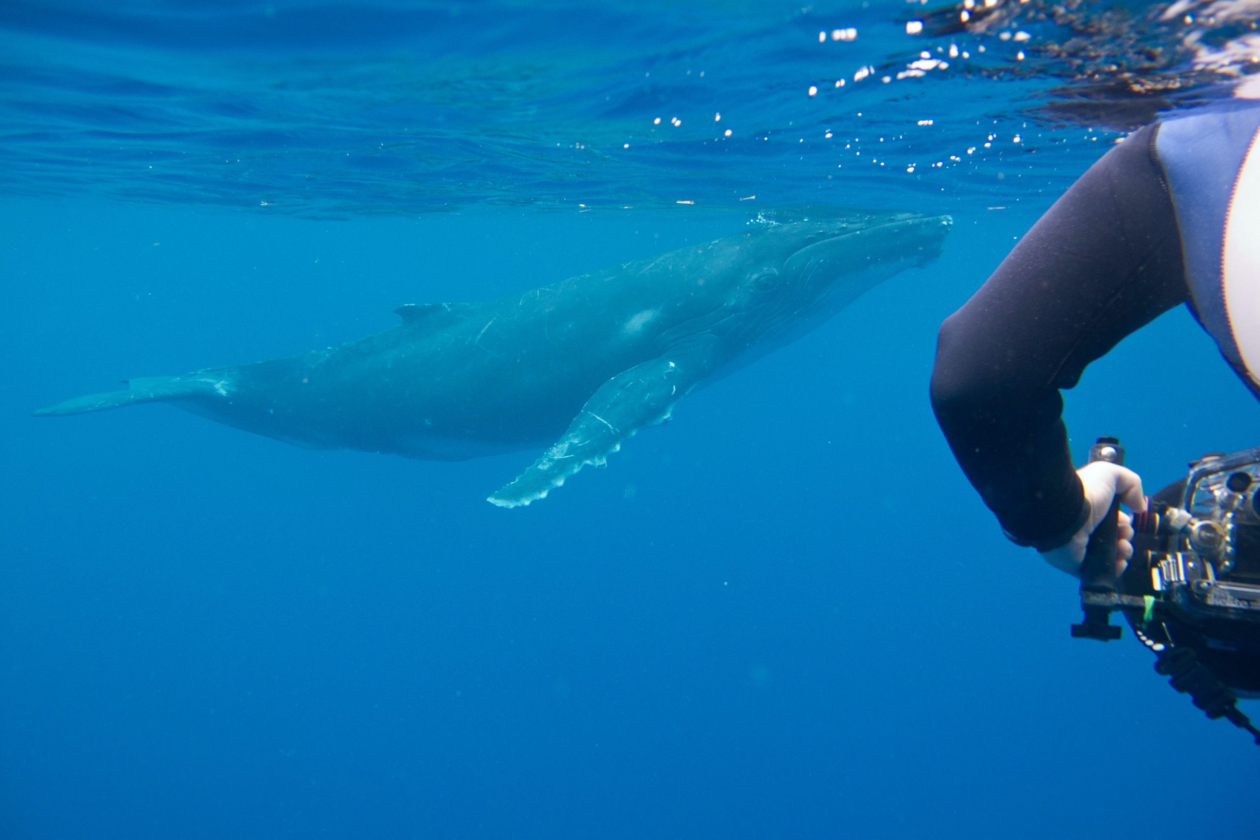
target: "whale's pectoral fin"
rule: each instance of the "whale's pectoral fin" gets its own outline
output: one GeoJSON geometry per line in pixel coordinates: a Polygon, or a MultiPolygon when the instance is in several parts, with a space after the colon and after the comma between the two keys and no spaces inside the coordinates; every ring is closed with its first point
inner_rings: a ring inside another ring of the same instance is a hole
{"type": "Polygon", "coordinates": [[[503,507],[523,506],[542,498],[586,465],[604,466],[608,455],[619,450],[621,442],[642,428],[664,422],[669,419],[673,406],[717,365],[719,342],[710,336],[706,336],[663,356],[638,365],[611,378],[589,399],[563,436],[517,478],[488,498],[491,503],[503,507]]]}

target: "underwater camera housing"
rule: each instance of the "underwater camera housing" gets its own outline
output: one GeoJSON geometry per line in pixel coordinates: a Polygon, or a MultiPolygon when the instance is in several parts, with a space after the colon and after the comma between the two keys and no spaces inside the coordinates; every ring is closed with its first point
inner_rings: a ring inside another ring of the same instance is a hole
{"type": "MultiPolygon", "coordinates": [[[[1235,705],[1237,697],[1260,697],[1260,451],[1259,447],[1227,455],[1210,454],[1190,463],[1188,475],[1148,499],[1148,511],[1134,515],[1134,553],[1121,575],[1115,576],[1115,530],[1099,527],[1091,541],[1082,570],[1081,601],[1086,620],[1072,628],[1072,636],[1107,640],[1119,637],[1120,629],[1109,625],[1108,616],[1114,610],[1121,610],[1140,641],[1158,657],[1155,668],[1211,718],[1225,718],[1251,733],[1260,745],[1260,733],[1235,705]]],[[[1091,460],[1123,461],[1123,451],[1115,438],[1101,438],[1091,451],[1091,460]]]]}

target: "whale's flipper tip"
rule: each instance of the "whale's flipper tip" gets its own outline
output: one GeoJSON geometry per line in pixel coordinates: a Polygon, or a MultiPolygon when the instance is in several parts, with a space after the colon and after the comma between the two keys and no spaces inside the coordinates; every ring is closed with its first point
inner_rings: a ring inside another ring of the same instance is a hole
{"type": "Polygon", "coordinates": [[[508,509],[527,506],[533,501],[540,497],[524,499],[517,499],[497,494],[487,497],[486,501],[498,507],[508,509]]]}
{"type": "Polygon", "coordinates": [[[522,475],[487,498],[488,502],[498,507],[510,509],[527,506],[534,502],[546,497],[551,490],[563,484],[566,476],[560,476],[540,482],[528,472],[522,475]]]}

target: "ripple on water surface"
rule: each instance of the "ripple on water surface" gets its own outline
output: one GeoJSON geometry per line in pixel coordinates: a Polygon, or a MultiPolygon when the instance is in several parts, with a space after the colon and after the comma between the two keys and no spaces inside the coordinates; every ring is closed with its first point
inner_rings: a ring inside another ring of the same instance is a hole
{"type": "Polygon", "coordinates": [[[838,203],[896,206],[988,202],[1061,190],[1108,143],[1161,110],[1225,95],[1260,62],[1260,38],[1243,2],[1116,5],[972,0],[941,6],[845,3],[805,8],[789,3],[706,2],[679,9],[667,3],[489,3],[455,7],[409,3],[143,3],[38,5],[16,1],[0,5],[0,104],[6,160],[0,190],[29,195],[93,192],[123,198],[230,205],[306,215],[434,212],[483,202],[585,210],[631,206],[838,203]]]}

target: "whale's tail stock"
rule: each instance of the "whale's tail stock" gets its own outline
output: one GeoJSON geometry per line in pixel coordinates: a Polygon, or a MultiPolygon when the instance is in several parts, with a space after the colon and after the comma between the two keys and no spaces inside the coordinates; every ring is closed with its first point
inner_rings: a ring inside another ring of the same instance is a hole
{"type": "Polygon", "coordinates": [[[225,396],[229,395],[229,385],[224,376],[204,372],[195,374],[138,378],[129,380],[127,390],[91,394],[71,399],[33,412],[37,416],[59,416],[95,412],[148,402],[173,402],[195,400],[200,397],[225,396]]]}

